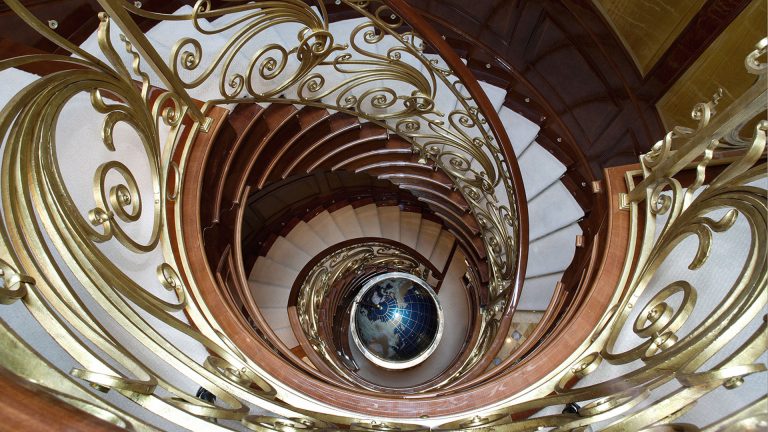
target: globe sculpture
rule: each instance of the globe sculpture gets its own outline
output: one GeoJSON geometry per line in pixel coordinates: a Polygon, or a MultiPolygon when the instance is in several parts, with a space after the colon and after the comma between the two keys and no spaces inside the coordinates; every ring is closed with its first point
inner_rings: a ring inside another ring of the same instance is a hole
{"type": "Polygon", "coordinates": [[[377,276],[366,283],[355,298],[351,311],[350,329],[355,343],[360,350],[370,361],[379,366],[390,369],[403,369],[415,366],[425,360],[436,348],[442,335],[443,320],[442,311],[435,293],[427,283],[417,277],[407,273],[394,272],[377,276]]]}

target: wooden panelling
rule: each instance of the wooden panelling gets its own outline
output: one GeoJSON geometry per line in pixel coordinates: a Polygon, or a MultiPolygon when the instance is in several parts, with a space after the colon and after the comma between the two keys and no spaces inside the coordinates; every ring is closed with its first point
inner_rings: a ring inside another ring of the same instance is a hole
{"type": "Polygon", "coordinates": [[[616,33],[626,46],[641,72],[645,75],[666,51],[695,15],[707,1],[705,0],[593,0],[595,5],[605,14],[616,33]]]}
{"type": "Polygon", "coordinates": [[[680,125],[691,126],[696,124],[690,117],[691,110],[696,103],[708,101],[720,86],[725,92],[717,108],[720,112],[753,84],[754,76],[747,73],[743,65],[745,56],[754,49],[754,44],[768,34],[766,19],[768,12],[765,0],[753,0],[750,4],[703,53],[672,87],[660,101],[657,106],[667,129],[680,125]]]}

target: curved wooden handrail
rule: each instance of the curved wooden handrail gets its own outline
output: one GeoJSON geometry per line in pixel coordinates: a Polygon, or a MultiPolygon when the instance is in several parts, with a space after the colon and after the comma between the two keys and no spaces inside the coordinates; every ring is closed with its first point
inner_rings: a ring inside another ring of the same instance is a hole
{"type": "MultiPolygon", "coordinates": [[[[418,407],[405,398],[367,394],[342,388],[334,383],[327,383],[307,376],[264,347],[251,333],[243,319],[238,319],[238,314],[217,289],[215,283],[203,269],[207,267],[204,257],[193,252],[191,247],[188,252],[191,265],[186,270],[198,283],[203,300],[217,318],[222,329],[250,359],[259,359],[259,365],[269,374],[282,382],[288,387],[315,399],[328,402],[341,409],[353,410],[363,415],[376,415],[384,411],[394,418],[415,417],[427,412],[433,416],[449,415],[471,411],[482,407],[501,398],[512,397],[549,373],[561,364],[579,345],[579,334],[557,334],[551,343],[540,348],[539,355],[529,357],[523,361],[528,372],[522,376],[518,373],[520,365],[511,370],[492,379],[469,386],[438,392],[420,394],[418,407]],[[194,265],[202,257],[204,266],[194,265]]],[[[574,307],[579,325],[577,330],[587,337],[599,320],[615,287],[610,280],[596,285],[583,302],[574,307]]],[[[184,180],[192,183],[182,188],[183,193],[192,193],[182,200],[185,206],[197,206],[202,198],[195,184],[199,179],[187,176],[184,180]]],[[[183,223],[179,228],[191,245],[199,238],[200,223],[183,223]]],[[[612,260],[615,268],[623,258],[621,254],[626,252],[626,242],[623,248],[609,248],[603,260],[612,260]]],[[[511,149],[508,144],[505,151],[511,154],[511,149]]],[[[194,167],[186,173],[197,171],[194,167]]]]}
{"type": "MultiPolygon", "coordinates": [[[[197,281],[203,300],[217,318],[223,330],[250,359],[258,359],[261,367],[288,386],[311,397],[329,402],[343,409],[354,410],[366,415],[375,415],[383,409],[396,418],[418,416],[427,411],[433,416],[469,411],[479,408],[501,397],[511,397],[527,388],[562,364],[594,329],[606,308],[617,283],[621,265],[627,252],[629,212],[618,210],[618,192],[627,191],[620,173],[606,178],[616,178],[607,185],[606,196],[611,198],[607,208],[613,209],[609,214],[605,232],[608,240],[592,283],[584,282],[589,291],[584,293],[582,302],[576,302],[571,309],[572,320],[552,335],[547,343],[538,347],[536,355],[527,357],[520,363],[488,380],[478,380],[470,385],[464,385],[438,392],[428,392],[420,396],[418,408],[401,397],[385,397],[341,388],[335,383],[329,383],[307,376],[261,345],[237,310],[233,310],[211,277],[200,243],[200,221],[194,216],[201,198],[199,184],[201,176],[193,174],[200,171],[200,156],[188,161],[184,185],[180,202],[186,210],[181,215],[181,225],[176,227],[184,238],[190,266],[184,270],[197,281]]],[[[199,155],[200,150],[192,148],[192,152],[199,155]]]]}
{"type": "Polygon", "coordinates": [[[371,243],[380,243],[389,245],[401,249],[420,263],[424,265],[429,269],[431,274],[438,280],[442,280],[444,276],[441,271],[429,259],[413,248],[400,242],[385,238],[379,237],[360,237],[343,241],[335,244],[323,250],[313,257],[301,270],[291,288],[291,292],[288,303],[289,306],[295,306],[297,301],[300,289],[307,276],[320,261],[342,249],[358,244],[371,243]]]}
{"type": "MultiPolygon", "coordinates": [[[[537,355],[530,356],[514,367],[490,379],[438,392],[429,392],[419,395],[419,404],[413,404],[411,399],[395,396],[373,395],[340,387],[337,383],[329,383],[307,375],[264,346],[240,313],[224,296],[210,272],[207,259],[203,254],[199,208],[202,198],[200,184],[205,152],[196,143],[188,150],[191,154],[183,168],[185,183],[182,187],[180,225],[175,225],[183,238],[188,265],[183,270],[186,278],[195,280],[202,299],[223,330],[248,358],[256,360],[261,368],[293,391],[346,410],[354,411],[364,415],[376,416],[383,412],[394,418],[416,417],[425,413],[434,416],[458,414],[481,408],[500,399],[512,397],[542,379],[563,363],[591,333],[602,316],[615,289],[618,272],[627,250],[628,239],[621,240],[622,232],[626,237],[628,212],[615,211],[611,213],[607,227],[612,233],[595,280],[589,293],[584,295],[584,301],[574,305],[573,314],[576,318],[569,323],[569,331],[555,333],[549,343],[539,347],[537,355]]],[[[610,208],[617,209],[616,186],[611,186],[608,191],[611,198],[610,208]]]]}
{"type": "MultiPolygon", "coordinates": [[[[510,141],[505,129],[493,106],[474,75],[461,60],[452,48],[430,24],[426,22],[420,13],[403,0],[383,0],[386,4],[421,36],[440,56],[454,73],[472,97],[486,120],[489,128],[497,142],[509,167],[518,221],[517,240],[517,250],[518,258],[513,283],[511,301],[506,305],[499,328],[499,334],[506,334],[523,286],[527,264],[529,222],[525,190],[520,169],[510,141]]],[[[479,370],[483,370],[491,361],[503,344],[504,337],[498,337],[487,353],[487,358],[478,364],[479,370]]]]}

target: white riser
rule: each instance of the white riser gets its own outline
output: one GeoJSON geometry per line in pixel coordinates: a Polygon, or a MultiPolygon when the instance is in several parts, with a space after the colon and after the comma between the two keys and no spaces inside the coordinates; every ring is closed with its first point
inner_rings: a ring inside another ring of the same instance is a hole
{"type": "Polygon", "coordinates": [[[422,217],[420,213],[408,212],[400,212],[400,241],[404,244],[412,248],[415,248],[419,233],[422,217]]]}

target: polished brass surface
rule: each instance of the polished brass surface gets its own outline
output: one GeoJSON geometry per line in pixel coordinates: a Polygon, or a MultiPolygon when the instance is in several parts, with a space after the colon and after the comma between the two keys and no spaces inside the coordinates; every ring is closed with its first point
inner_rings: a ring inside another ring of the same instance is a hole
{"type": "MultiPolygon", "coordinates": [[[[766,371],[759,359],[766,350],[766,322],[736,346],[728,345],[764,314],[767,298],[768,211],[765,188],[749,184],[766,177],[764,158],[768,120],[759,122],[748,140],[738,129],[766,107],[766,38],[744,62],[755,83],[728,108],[716,113],[716,100],[695,107],[696,130],[674,129],[641,159],[643,181],[632,183],[623,203],[632,216],[631,238],[640,238],[639,253],[630,255],[602,323],[565,362],[516,397],[490,403],[482,412],[460,413],[449,418],[418,417],[397,423],[388,418],[364,419],[308,398],[261,370],[257,359],[246,358],[222,331],[203,301],[194,280],[186,281],[179,272],[189,265],[167,227],[167,206],[178,206],[173,176],[186,174],[170,159],[175,149],[206,128],[205,110],[195,111],[185,90],[215,75],[203,70],[198,80],[182,82],[178,67],[195,70],[203,53],[193,37],[178,42],[169,66],[163,67],[122,9],[159,19],[200,20],[239,11],[254,12],[231,26],[244,27],[218,56],[217,67],[224,67],[219,103],[268,101],[330,107],[373,121],[408,139],[424,160],[447,172],[467,199],[483,231],[492,276],[490,304],[483,311],[487,328],[472,354],[481,356],[505,302],[516,263],[515,210],[499,204],[496,189],[513,196],[507,167],[484,125],[483,117],[450,72],[426,58],[418,34],[397,32],[401,24],[381,2],[341,1],[370,20],[354,29],[347,48],[334,42],[323,7],[317,16],[304,2],[289,0],[211,10],[207,2],[198,2],[191,16],[156,15],[115,0],[100,0],[129,38],[110,40],[111,15],[100,15],[99,44],[108,64],[61,38],[16,0],[5,3],[37,31],[76,56],[37,55],[1,60],[0,70],[35,62],[58,62],[69,68],[43,77],[21,90],[0,113],[0,136],[5,137],[0,184],[3,210],[0,226],[0,342],[2,367],[39,385],[61,400],[130,430],[154,430],[152,425],[133,413],[143,410],[169,423],[193,430],[225,430],[236,425],[254,430],[332,429],[343,423],[355,430],[425,430],[425,424],[450,429],[519,431],[550,427],[559,430],[584,430],[592,426],[629,431],[673,427],[700,430],[697,426],[675,424],[700,398],[714,391],[739,391],[745,380],[766,371]],[[122,160],[107,160],[89,174],[94,206],[81,213],[63,176],[56,146],[56,126],[63,107],[78,95],[88,94],[93,110],[103,115],[102,142],[82,144],[117,149],[114,131],[118,125],[128,126],[141,140],[150,178],[137,178],[122,160]],[[688,266],[691,271],[706,271],[712,246],[739,221],[747,224],[749,235],[744,261],[726,263],[740,269],[740,276],[723,290],[719,305],[696,319],[701,303],[693,280],[680,279],[659,288],[650,282],[677,246],[690,237],[697,249],[688,266]],[[227,72],[239,38],[282,22],[303,23],[296,47],[270,46],[253,57],[250,71],[227,72]],[[55,367],[14,329],[7,317],[18,306],[73,360],[67,371],[55,367]],[[141,283],[101,248],[111,244],[127,254],[161,256],[141,283]],[[437,88],[448,88],[461,107],[447,114],[434,111],[437,88]],[[553,414],[519,420],[530,412],[574,402],[582,404],[577,414],[553,414]],[[170,89],[153,94],[141,59],[144,55],[170,89]],[[386,34],[399,42],[385,57],[364,47],[380,42],[386,34]],[[322,67],[344,72],[350,79],[326,89],[322,67]],[[697,172],[692,184],[684,187],[675,176],[688,167],[697,172]],[[413,88],[406,95],[375,83],[392,80],[413,88]],[[129,227],[151,219],[147,238],[137,238],[129,227]],[[255,72],[274,86],[261,91],[250,85],[255,72]],[[213,404],[191,394],[201,386],[218,397],[213,404]],[[103,395],[118,393],[136,409],[126,410],[103,395]],[[130,66],[122,63],[117,49],[128,51],[134,60],[130,66]],[[277,101],[276,94],[294,88],[297,97],[277,101]],[[401,58],[407,55],[424,65],[421,73],[401,58]],[[182,348],[198,347],[205,357],[194,357],[182,348]],[[151,183],[151,196],[142,195],[140,182],[151,183]],[[728,159],[718,159],[719,149],[737,152],[728,159]],[[383,113],[380,109],[397,105],[399,110],[383,113]],[[721,171],[707,177],[715,163],[721,171]],[[144,79],[136,84],[129,70],[144,79]],[[621,344],[628,338],[637,342],[628,347],[621,344]],[[290,58],[297,70],[286,70],[290,58]],[[742,139],[729,141],[735,130],[742,139]],[[570,387],[576,379],[589,383],[570,387]]],[[[765,417],[765,397],[703,429],[762,427],[765,417]]],[[[312,315],[322,289],[300,299],[302,325],[312,335],[312,315]]],[[[403,260],[402,268],[420,271],[403,260]]]]}
{"type": "Polygon", "coordinates": [[[384,268],[390,271],[411,274],[422,280],[427,280],[430,276],[430,270],[416,259],[410,256],[408,252],[395,246],[377,242],[365,242],[343,248],[329,255],[317,263],[307,274],[300,286],[296,307],[299,321],[305,336],[312,347],[331,369],[354,382],[353,372],[346,367],[337,353],[341,348],[328,343],[321,328],[322,324],[320,311],[328,301],[328,297],[334,289],[341,289],[341,281],[351,275],[358,275],[367,269],[376,268],[384,268]]]}
{"type": "Polygon", "coordinates": [[[640,70],[645,75],[652,68],[698,11],[705,4],[705,0],[678,0],[674,1],[656,0],[593,0],[624,44],[640,70]]]}
{"type": "Polygon", "coordinates": [[[153,13],[116,0],[103,0],[115,7],[120,3],[133,13],[157,20],[190,20],[199,34],[177,40],[167,65],[176,76],[183,69],[198,74],[181,85],[189,90],[211,81],[217,83],[221,98],[210,103],[252,103],[256,102],[289,103],[322,107],[351,114],[380,125],[410,142],[421,163],[430,163],[450,176],[457,190],[464,195],[481,229],[491,268],[491,291],[494,296],[503,295],[509,299],[513,293],[509,289],[517,264],[517,226],[516,209],[502,202],[515,203],[510,170],[477,105],[453,72],[438,60],[426,57],[427,42],[412,31],[398,32],[404,23],[382,0],[339,1],[367,20],[354,28],[344,41],[336,40],[330,32],[326,10],[322,3],[318,3],[319,16],[306,3],[294,0],[248,4],[212,9],[207,1],[198,1],[190,15],[168,15],[153,13]],[[303,26],[297,36],[295,45],[268,44],[252,54],[242,52],[249,40],[285,22],[303,26]],[[237,30],[217,53],[205,53],[199,38],[237,30]],[[203,21],[236,12],[247,13],[231,23],[220,25],[203,21]],[[440,97],[456,102],[457,108],[447,113],[437,112],[436,101],[440,97]],[[236,70],[236,55],[246,55],[250,60],[247,70],[236,70]],[[375,47],[391,39],[386,54],[379,54],[375,47]],[[340,82],[329,83],[326,78],[333,74],[341,76],[340,82]],[[497,193],[505,194],[506,201],[500,201],[497,193]]]}
{"type": "Polygon", "coordinates": [[[753,0],[746,8],[701,54],[657,103],[656,107],[665,126],[670,129],[675,125],[686,125],[690,124],[689,110],[692,105],[711,96],[720,87],[723,91],[723,97],[720,103],[721,110],[729,105],[751,86],[754,78],[743,68],[733,66],[742,61],[743,53],[749,50],[754,41],[768,35],[768,24],[765,19],[768,14],[768,3],[764,0],[753,0]]]}

